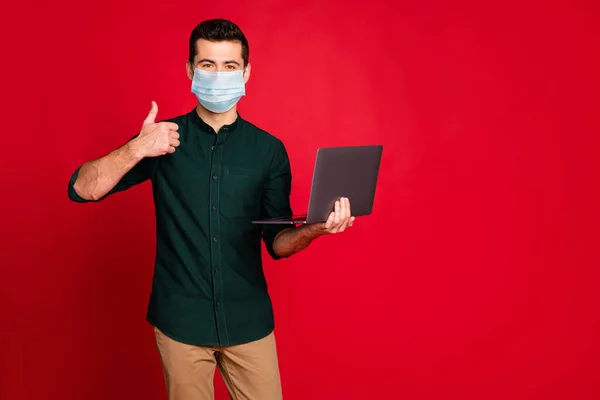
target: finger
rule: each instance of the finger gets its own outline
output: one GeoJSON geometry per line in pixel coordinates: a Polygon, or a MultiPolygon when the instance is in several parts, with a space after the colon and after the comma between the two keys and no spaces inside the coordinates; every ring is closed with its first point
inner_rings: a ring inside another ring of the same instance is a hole
{"type": "Polygon", "coordinates": [[[178,147],[180,145],[180,141],[176,139],[171,139],[170,141],[170,145],[174,147],[178,147]]]}
{"type": "Polygon", "coordinates": [[[171,131],[177,131],[179,127],[178,124],[170,122],[164,122],[165,126],[171,131]]]}
{"type": "Polygon", "coordinates": [[[343,206],[342,211],[341,223],[340,232],[342,232],[348,225],[350,220],[351,214],[350,216],[349,201],[347,198],[344,198],[342,202],[343,206]]]}
{"type": "Polygon", "coordinates": [[[341,207],[342,210],[341,215],[341,222],[342,220],[345,224],[350,217],[349,202],[347,198],[343,198],[341,202],[341,207]]]}
{"type": "Polygon", "coordinates": [[[335,213],[333,211],[329,216],[325,224],[325,228],[328,230],[331,229],[332,223],[333,225],[334,217],[335,213]]]}
{"type": "Polygon", "coordinates": [[[337,231],[340,232],[342,231],[340,230],[346,227],[346,222],[348,218],[348,208],[346,205],[346,199],[347,198],[343,197],[340,200],[340,204],[339,221],[337,225],[337,231]]]}
{"type": "Polygon", "coordinates": [[[174,139],[178,139],[180,138],[180,134],[176,131],[170,131],[169,136],[169,138],[174,139]]]}
{"type": "Polygon", "coordinates": [[[345,227],[346,225],[346,228],[350,221],[351,216],[352,218],[350,200],[347,198],[345,198],[346,209],[345,212],[345,227]]]}
{"type": "Polygon", "coordinates": [[[352,227],[354,223],[355,219],[355,217],[351,217],[348,224],[348,227],[352,227]]]}
{"type": "Polygon", "coordinates": [[[169,146],[168,150],[167,148],[167,153],[174,153],[176,150],[176,148],[172,146],[169,146]]]}
{"type": "Polygon", "coordinates": [[[158,112],[158,107],[156,102],[152,101],[151,109],[143,122],[143,125],[148,125],[146,124],[154,123],[158,112]]]}
{"type": "Polygon", "coordinates": [[[336,201],[334,209],[335,211],[334,221],[334,225],[338,225],[340,221],[341,212],[341,208],[340,201],[336,201]]]}
{"type": "Polygon", "coordinates": [[[349,207],[349,203],[347,198],[343,198],[341,202],[342,204],[342,209],[341,213],[340,222],[339,232],[343,232],[347,227],[350,220],[349,207]]]}
{"type": "Polygon", "coordinates": [[[348,217],[351,217],[352,215],[351,208],[351,204],[349,199],[347,197],[346,199],[347,203],[348,217]]]}

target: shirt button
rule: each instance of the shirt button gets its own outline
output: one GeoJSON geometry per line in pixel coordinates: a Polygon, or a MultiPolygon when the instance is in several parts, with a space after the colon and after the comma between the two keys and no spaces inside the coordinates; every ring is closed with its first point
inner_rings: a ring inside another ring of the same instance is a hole
{"type": "Polygon", "coordinates": [[[220,306],[220,302],[216,302],[217,307],[220,306]]]}
{"type": "Polygon", "coordinates": [[[212,241],[213,239],[213,242],[217,243],[216,242],[218,241],[216,237],[213,237],[212,241]]]}
{"type": "Polygon", "coordinates": [[[211,148],[212,152],[213,151],[215,150],[215,146],[213,145],[211,148]]]}
{"type": "Polygon", "coordinates": [[[218,267],[217,269],[216,267],[215,272],[218,273],[219,271],[218,267]]]}
{"type": "Polygon", "coordinates": [[[217,207],[213,205],[211,208],[214,212],[215,211],[217,210],[217,207]]]}
{"type": "Polygon", "coordinates": [[[218,176],[217,175],[213,175],[212,178],[213,180],[217,180],[218,178],[218,176]]]}

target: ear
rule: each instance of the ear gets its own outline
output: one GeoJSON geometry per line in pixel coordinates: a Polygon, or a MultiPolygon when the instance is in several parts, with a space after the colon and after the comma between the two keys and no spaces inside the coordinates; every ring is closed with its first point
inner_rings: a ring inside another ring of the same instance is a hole
{"type": "Polygon", "coordinates": [[[244,83],[247,83],[250,77],[251,71],[251,64],[248,64],[245,70],[244,75],[244,83]]]}
{"type": "Polygon", "coordinates": [[[194,69],[192,65],[189,61],[186,61],[186,69],[187,75],[190,80],[193,80],[194,73],[194,69]]]}

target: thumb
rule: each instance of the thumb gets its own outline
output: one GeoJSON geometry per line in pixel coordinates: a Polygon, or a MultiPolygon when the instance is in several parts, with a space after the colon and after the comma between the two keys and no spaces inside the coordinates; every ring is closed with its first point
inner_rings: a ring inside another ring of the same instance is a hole
{"type": "Polygon", "coordinates": [[[145,119],[143,123],[143,125],[154,123],[158,112],[158,107],[156,102],[152,101],[152,105],[147,117],[145,119]]]}

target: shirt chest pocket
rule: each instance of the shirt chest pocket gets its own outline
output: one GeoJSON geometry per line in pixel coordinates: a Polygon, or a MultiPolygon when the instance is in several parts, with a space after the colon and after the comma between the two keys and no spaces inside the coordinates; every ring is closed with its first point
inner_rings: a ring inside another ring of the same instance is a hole
{"type": "Polygon", "coordinates": [[[225,206],[221,208],[225,213],[235,217],[258,218],[260,211],[260,204],[264,181],[262,171],[245,167],[231,166],[227,166],[224,170],[224,178],[222,190],[222,199],[225,206]]]}

